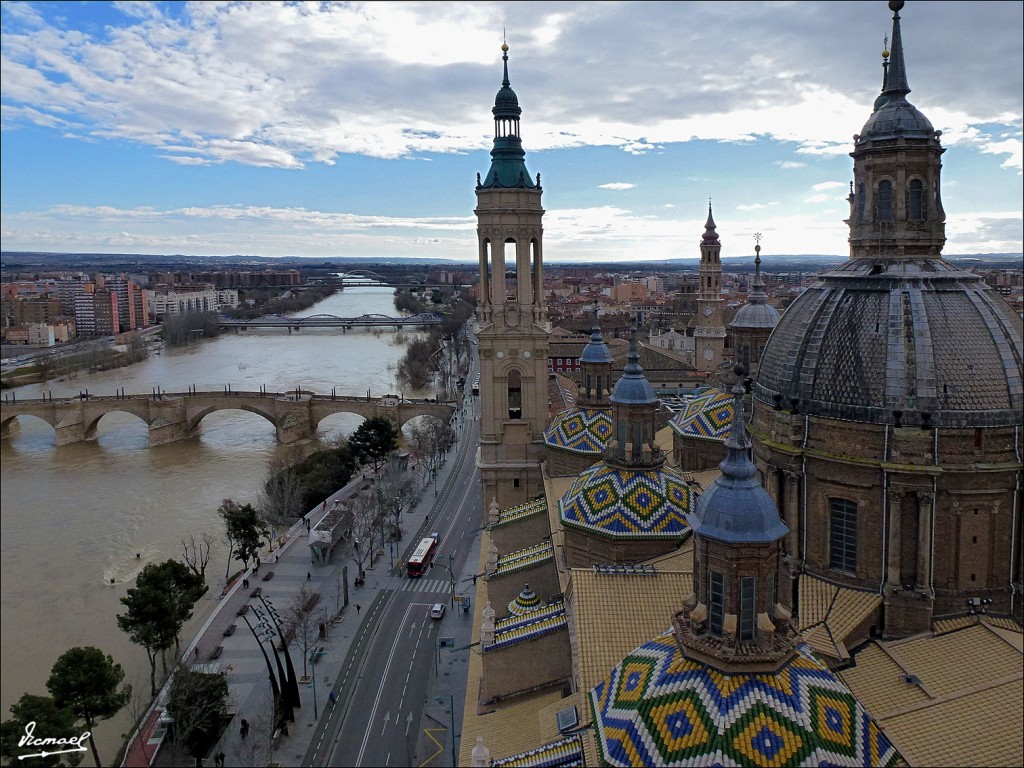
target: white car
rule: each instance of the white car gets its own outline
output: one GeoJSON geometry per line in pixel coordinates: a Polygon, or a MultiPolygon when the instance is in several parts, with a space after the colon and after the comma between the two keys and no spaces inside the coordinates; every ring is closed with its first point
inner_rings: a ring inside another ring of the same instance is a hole
{"type": "Polygon", "coordinates": [[[430,617],[433,619],[439,619],[443,618],[446,609],[446,605],[442,603],[436,603],[431,606],[430,611],[430,617]]]}

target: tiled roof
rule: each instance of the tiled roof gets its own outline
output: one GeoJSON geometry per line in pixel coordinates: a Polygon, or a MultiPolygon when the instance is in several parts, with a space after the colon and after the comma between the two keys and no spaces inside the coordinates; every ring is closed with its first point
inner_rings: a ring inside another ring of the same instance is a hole
{"type": "Polygon", "coordinates": [[[589,695],[602,764],[632,766],[697,765],[894,765],[901,759],[890,741],[842,682],[811,655],[811,648],[802,643],[793,659],[774,674],[747,674],[725,675],[702,663],[686,658],[670,630],[630,652],[589,695]]]}
{"type": "Polygon", "coordinates": [[[800,574],[800,597],[798,626],[807,642],[819,653],[841,660],[850,658],[846,642],[852,632],[882,604],[882,598],[877,592],[856,590],[840,587],[807,574],[800,574]]]}
{"type": "Polygon", "coordinates": [[[512,768],[565,768],[585,765],[582,738],[578,735],[573,735],[559,740],[550,744],[499,760],[492,761],[491,765],[512,768]]]}
{"type": "Polygon", "coordinates": [[[567,623],[564,604],[560,601],[522,616],[509,617],[495,623],[494,643],[487,645],[481,644],[481,650],[486,652],[506,647],[513,644],[545,635],[565,628],[567,623]]]}
{"type": "Polygon", "coordinates": [[[582,454],[593,454],[598,459],[602,451],[607,447],[613,436],[613,428],[610,407],[604,408],[571,407],[556,415],[544,433],[545,441],[548,446],[582,454]]]}
{"type": "Polygon", "coordinates": [[[543,542],[536,545],[501,556],[498,559],[495,575],[506,575],[535,565],[553,558],[553,548],[550,542],[543,542]]]}
{"type": "Polygon", "coordinates": [[[526,517],[546,511],[546,501],[543,498],[537,499],[499,511],[498,516],[498,521],[491,527],[496,527],[520,520],[526,517]]]}
{"type": "MultiPolygon", "coordinates": [[[[576,674],[581,695],[598,683],[629,652],[670,625],[683,600],[692,590],[692,541],[688,541],[673,553],[648,561],[656,570],[655,576],[617,573],[600,574],[589,568],[572,570],[572,588],[567,599],[572,605],[576,674]]],[[[585,710],[585,701],[581,701],[581,718],[585,710]]]]}
{"type": "Polygon", "coordinates": [[[892,642],[872,642],[855,654],[856,665],[839,673],[854,693],[869,707],[910,765],[1020,765],[1024,747],[1024,726],[1020,706],[1024,692],[1024,660],[1019,625],[1016,630],[988,626],[987,616],[978,624],[937,636],[925,635],[892,642]]]}
{"type": "Polygon", "coordinates": [[[686,517],[692,510],[694,502],[693,494],[682,476],[669,467],[649,469],[624,469],[601,462],[589,468],[579,475],[568,492],[558,501],[560,517],[564,526],[586,530],[615,538],[680,538],[690,530],[686,517]]]}
{"type": "Polygon", "coordinates": [[[723,442],[729,432],[734,414],[733,396],[718,390],[712,390],[699,395],[689,402],[685,408],[674,416],[669,423],[675,433],[685,437],[692,437],[723,442]]]}

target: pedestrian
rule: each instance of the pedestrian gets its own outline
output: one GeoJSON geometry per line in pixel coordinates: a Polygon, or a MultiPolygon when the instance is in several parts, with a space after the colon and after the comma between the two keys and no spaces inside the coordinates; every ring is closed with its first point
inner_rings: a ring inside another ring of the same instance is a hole
{"type": "Polygon", "coordinates": [[[311,573],[307,571],[307,581],[310,581],[311,579],[311,573]]]}
{"type": "Polygon", "coordinates": [[[357,604],[356,606],[357,614],[359,614],[361,610],[361,605],[357,604]]]}
{"type": "Polygon", "coordinates": [[[216,764],[224,768],[225,764],[226,757],[225,753],[222,751],[217,754],[215,758],[216,764]]]}
{"type": "Polygon", "coordinates": [[[195,656],[198,660],[199,654],[199,649],[197,645],[194,649],[195,656]]]}
{"type": "Polygon", "coordinates": [[[249,729],[249,724],[247,720],[243,718],[240,722],[240,735],[243,739],[247,736],[249,729]]]}
{"type": "Polygon", "coordinates": [[[473,574],[472,579],[474,585],[476,584],[477,580],[477,574],[473,574]]]}

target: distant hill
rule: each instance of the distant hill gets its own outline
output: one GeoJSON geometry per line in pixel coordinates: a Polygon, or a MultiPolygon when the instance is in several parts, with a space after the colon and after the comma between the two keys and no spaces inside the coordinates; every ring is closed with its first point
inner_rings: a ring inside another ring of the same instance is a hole
{"type": "MultiPolygon", "coordinates": [[[[474,259],[455,259],[400,257],[367,258],[363,257],[263,257],[248,255],[202,256],[180,254],[166,255],[128,253],[116,254],[1,251],[0,266],[4,271],[96,268],[111,271],[143,271],[163,269],[211,268],[276,269],[289,268],[308,269],[372,267],[383,262],[399,265],[450,266],[455,269],[476,268],[474,259]]],[[[555,267],[616,271],[697,269],[699,256],[675,259],[625,262],[573,262],[547,261],[547,265],[555,267]]],[[[845,262],[847,257],[839,255],[798,255],[772,254],[764,259],[765,270],[773,273],[794,271],[811,272],[845,262]]],[[[973,267],[1020,269],[1024,260],[1024,253],[947,255],[947,260],[960,266],[973,267]]],[[[753,270],[751,255],[722,257],[723,264],[736,271],[753,270]]]]}

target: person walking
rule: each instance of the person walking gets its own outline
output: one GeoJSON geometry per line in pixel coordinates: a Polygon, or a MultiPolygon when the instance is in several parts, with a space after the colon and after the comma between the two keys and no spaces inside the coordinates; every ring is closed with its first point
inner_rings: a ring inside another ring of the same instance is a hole
{"type": "Polygon", "coordinates": [[[311,581],[311,573],[307,571],[307,581],[311,581]]]}
{"type": "Polygon", "coordinates": [[[249,724],[247,720],[242,718],[240,722],[240,735],[243,739],[246,737],[249,731],[249,724]]]}
{"type": "Polygon", "coordinates": [[[361,610],[361,606],[360,604],[356,604],[357,615],[358,614],[359,614],[361,610]]]}

